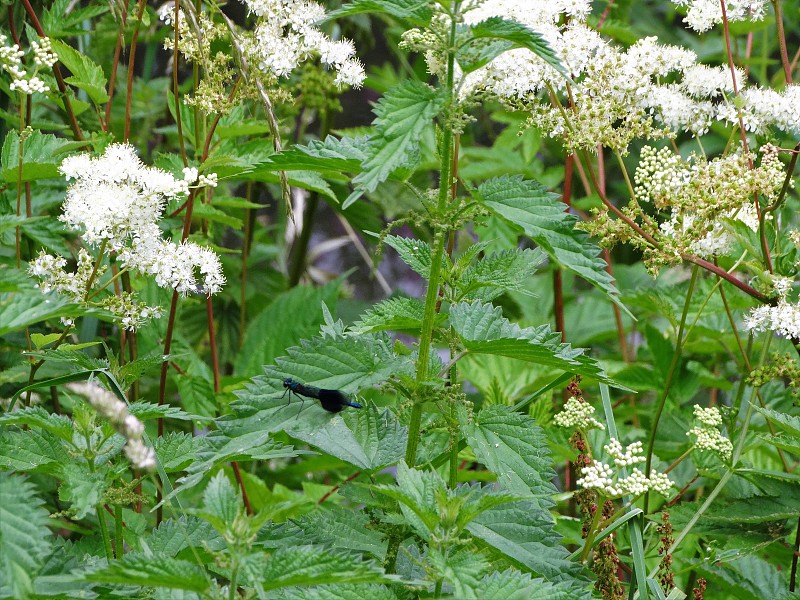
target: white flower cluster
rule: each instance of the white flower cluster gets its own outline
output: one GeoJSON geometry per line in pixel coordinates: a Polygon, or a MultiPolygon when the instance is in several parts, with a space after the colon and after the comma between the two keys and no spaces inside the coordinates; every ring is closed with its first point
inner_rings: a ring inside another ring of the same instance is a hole
{"type": "MultiPolygon", "coordinates": [[[[117,253],[119,265],[151,275],[159,286],[174,289],[183,294],[199,290],[206,294],[214,294],[220,291],[225,281],[219,260],[213,251],[188,241],[178,244],[162,238],[158,223],[168,200],[187,193],[198,180],[197,168],[184,169],[184,180],[178,180],[165,171],[143,165],[130,144],[111,144],[102,156],[96,158],[83,154],[64,159],[60,169],[68,180],[74,180],[68,189],[60,219],[75,229],[81,230],[85,242],[92,247],[102,246],[117,253]]],[[[40,279],[43,292],[55,290],[79,302],[88,299],[90,284],[97,283],[102,271],[92,273],[92,258],[83,249],[79,255],[77,273],[72,275],[65,272],[66,260],[43,253],[30,264],[29,272],[40,279]]],[[[159,316],[160,309],[139,304],[129,295],[107,297],[101,304],[119,317],[124,327],[132,330],[148,319],[159,316]]],[[[216,185],[216,175],[210,173],[199,185],[216,185]]]]}
{"type": "MultiPolygon", "coordinates": [[[[688,8],[684,21],[690,28],[699,33],[705,32],[711,29],[714,25],[722,23],[723,17],[721,3],[717,0],[671,0],[675,5],[688,8]]],[[[766,0],[725,0],[725,10],[728,21],[763,20],[765,9],[766,0]]]]}
{"type": "Polygon", "coordinates": [[[38,41],[31,41],[31,45],[35,67],[33,73],[29,74],[23,65],[22,60],[24,53],[17,44],[7,46],[8,38],[0,32],[0,68],[11,75],[12,81],[9,86],[10,91],[18,91],[28,95],[47,92],[51,89],[37,74],[40,68],[51,68],[58,58],[53,51],[51,41],[47,38],[42,38],[38,41]]]}
{"type": "Polygon", "coordinates": [[[577,484],[587,489],[595,489],[602,494],[611,498],[616,498],[628,495],[639,496],[651,490],[666,496],[672,487],[672,482],[666,474],[658,473],[653,473],[648,477],[638,468],[632,469],[631,473],[625,477],[620,477],[620,470],[626,467],[646,460],[642,454],[643,450],[641,442],[634,442],[623,451],[622,446],[618,440],[612,437],[610,443],[603,447],[614,461],[617,470],[613,469],[609,464],[595,460],[581,471],[582,478],[578,479],[577,484]]]}
{"type": "Polygon", "coordinates": [[[126,404],[120,400],[112,393],[93,382],[67,383],[67,389],[84,397],[87,401],[100,415],[109,420],[115,430],[127,440],[124,449],[126,455],[130,461],[136,468],[144,470],[152,470],[156,465],[156,457],[154,451],[143,443],[142,438],[144,431],[144,425],[140,420],[129,412],[126,404]]]}
{"type": "Polygon", "coordinates": [[[741,152],[719,157],[709,161],[695,155],[684,160],[667,146],[657,150],[649,145],[641,149],[640,161],[634,176],[638,201],[652,203],[659,209],[670,208],[670,218],[660,224],[661,233],[673,239],[677,247],[706,258],[728,253],[736,242],[725,219],[741,221],[753,231],[758,229],[758,216],[752,199],[755,193],[766,199],[774,199],[781,189],[785,176],[783,164],[768,147],[764,151],[761,164],[751,169],[748,164],[748,156],[741,152]]]}
{"type": "Polygon", "coordinates": [[[748,330],[757,331],[772,331],[790,340],[800,339],[800,305],[781,299],[775,306],[765,305],[754,308],[745,318],[744,325],[748,330]]]}
{"type": "Polygon", "coordinates": [[[325,9],[321,4],[308,0],[244,0],[250,11],[259,17],[253,38],[247,45],[247,52],[253,57],[255,65],[264,72],[275,77],[286,77],[303,62],[318,56],[322,64],[336,71],[335,84],[341,87],[348,86],[359,88],[365,78],[364,67],[355,56],[355,47],[350,40],[333,41],[315,25],[325,17],[325,9]]]}
{"type": "Polygon", "coordinates": [[[694,415],[698,425],[694,427],[687,432],[687,436],[695,436],[695,442],[694,447],[699,450],[710,450],[716,453],[724,460],[730,460],[733,448],[731,441],[722,435],[718,429],[722,422],[722,417],[718,408],[714,407],[704,408],[699,405],[694,405],[694,415]]]}
{"type": "Polygon", "coordinates": [[[557,425],[567,428],[577,428],[586,431],[596,428],[602,430],[606,429],[603,424],[593,417],[595,410],[593,406],[584,400],[580,400],[575,397],[571,397],[565,404],[561,412],[554,416],[554,420],[557,425]]]}
{"type": "MultiPolygon", "coordinates": [[[[460,97],[465,99],[477,93],[487,93],[531,114],[530,124],[539,128],[547,135],[561,138],[569,149],[594,149],[600,144],[626,153],[631,140],[669,136],[681,130],[698,135],[704,135],[715,121],[738,125],[740,116],[747,130],[762,133],[773,127],[792,133],[800,133],[800,85],[789,85],[782,92],[746,86],[744,71],[736,69],[735,77],[727,67],[698,65],[696,53],[683,48],[659,44],[655,36],[642,39],[626,50],[615,47],[585,23],[591,4],[585,0],[476,0],[465,4],[464,23],[473,26],[493,16],[516,21],[539,33],[554,52],[577,85],[571,87],[568,103],[565,95],[561,106],[553,106],[549,94],[537,99],[536,93],[542,90],[565,91],[566,79],[537,55],[526,49],[512,49],[496,57],[486,65],[465,75],[457,68],[456,86],[460,97]],[[731,97],[735,88],[741,92],[738,98],[731,97]]],[[[404,35],[404,42],[410,48],[424,53],[430,73],[442,76],[446,67],[446,48],[441,47],[437,37],[418,30],[411,30],[404,35]]],[[[760,18],[763,14],[763,0],[728,0],[729,19],[760,18]]],[[[720,12],[720,4],[714,0],[678,0],[690,6],[689,13],[696,21],[714,22],[720,12]]],[[[449,19],[442,13],[440,21],[449,19]]]]}

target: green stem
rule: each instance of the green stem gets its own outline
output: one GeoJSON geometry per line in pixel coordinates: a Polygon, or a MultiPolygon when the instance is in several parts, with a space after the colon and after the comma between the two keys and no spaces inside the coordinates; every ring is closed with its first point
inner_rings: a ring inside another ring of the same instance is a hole
{"type": "Polygon", "coordinates": [[[109,534],[108,528],[104,518],[104,510],[102,504],[97,504],[96,509],[97,516],[107,560],[109,562],[113,561],[114,557],[111,540],[109,534]]]}
{"type": "MultiPolygon", "coordinates": [[[[652,458],[658,426],[681,356],[684,339],[684,331],[689,307],[699,272],[699,266],[694,266],[684,305],[678,332],[675,349],[667,376],[665,381],[663,390],[653,421],[650,426],[650,433],[646,458],[645,474],[649,476],[651,468],[652,458]]],[[[644,501],[644,510],[645,516],[648,512],[649,498],[649,493],[646,493],[644,501]]]]}
{"type": "Polygon", "coordinates": [[[598,496],[597,505],[585,542],[583,549],[580,556],[580,561],[585,562],[593,544],[595,538],[598,532],[598,526],[602,515],[603,505],[603,501],[602,497],[598,496]]]}
{"type": "Polygon", "coordinates": [[[115,520],[115,555],[117,559],[122,558],[124,550],[123,539],[123,530],[122,507],[121,505],[115,505],[115,512],[114,516],[115,520]]]}

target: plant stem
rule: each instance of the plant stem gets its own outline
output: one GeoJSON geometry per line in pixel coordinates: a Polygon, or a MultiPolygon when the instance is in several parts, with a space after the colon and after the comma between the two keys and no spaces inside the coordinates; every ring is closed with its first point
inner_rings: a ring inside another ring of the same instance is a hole
{"type": "MultiPolygon", "coordinates": [[[[651,468],[652,458],[658,426],[678,365],[681,356],[684,339],[684,331],[689,307],[695,285],[699,274],[699,270],[696,265],[692,271],[692,275],[686,297],[676,340],[676,346],[665,382],[661,397],[659,401],[653,421],[650,425],[650,436],[648,442],[645,471],[645,475],[649,477],[651,468]]],[[[649,496],[649,492],[645,494],[644,505],[644,514],[648,514],[649,496]]]]}
{"type": "Polygon", "coordinates": [[[123,533],[122,505],[115,505],[114,520],[115,518],[115,555],[117,559],[122,558],[124,552],[123,533]]]}

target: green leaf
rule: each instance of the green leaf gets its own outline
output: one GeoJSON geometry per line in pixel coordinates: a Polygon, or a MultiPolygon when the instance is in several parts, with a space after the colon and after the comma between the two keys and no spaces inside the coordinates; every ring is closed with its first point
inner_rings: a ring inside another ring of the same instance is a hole
{"type": "Polygon", "coordinates": [[[153,448],[161,464],[166,472],[176,472],[184,470],[196,459],[199,449],[205,445],[202,438],[195,437],[188,433],[174,432],[169,432],[164,435],[153,440],[153,448]]]}
{"type": "Polygon", "coordinates": [[[110,563],[105,567],[84,576],[85,580],[94,582],[105,583],[186,590],[201,593],[205,592],[209,586],[208,577],[202,569],[192,562],[177,559],[161,554],[143,554],[135,552],[130,552],[110,563]]]}
{"type": "Polygon", "coordinates": [[[444,97],[441,92],[419,81],[405,80],[388,91],[378,103],[375,109],[376,118],[374,122],[376,133],[370,138],[369,157],[363,164],[363,171],[352,180],[357,189],[342,205],[346,208],[364,192],[372,192],[397,169],[415,164],[417,160],[419,140],[426,129],[432,126],[432,119],[439,114],[444,102],[444,97]]]}
{"type": "Polygon", "coordinates": [[[4,591],[3,597],[27,598],[32,596],[32,579],[39,570],[53,543],[53,538],[48,530],[49,514],[43,507],[44,502],[36,495],[34,486],[26,479],[21,476],[0,472],[0,590],[4,591]]]}
{"type": "Polygon", "coordinates": [[[504,19],[500,17],[493,17],[470,27],[472,36],[476,39],[503,40],[510,43],[511,47],[526,48],[535,54],[561,74],[568,78],[566,70],[545,39],[537,32],[518,22],[504,19]]]}
{"type": "Polygon", "coordinates": [[[212,382],[205,378],[202,374],[196,373],[191,373],[186,376],[181,376],[176,379],[178,389],[181,398],[181,402],[189,412],[200,415],[201,417],[210,418],[217,414],[218,408],[212,382]]]}
{"type": "Polygon", "coordinates": [[[554,523],[549,511],[541,507],[539,502],[534,500],[522,500],[494,508],[482,514],[467,526],[467,530],[475,536],[517,562],[525,566],[549,581],[559,581],[574,577],[581,567],[577,564],[568,560],[568,552],[560,543],[560,537],[554,530],[554,523]]]}
{"type": "Polygon", "coordinates": [[[596,379],[617,387],[620,386],[608,379],[603,368],[596,361],[585,354],[583,349],[573,349],[570,344],[562,343],[559,334],[551,331],[548,324],[535,328],[521,328],[503,317],[500,308],[479,302],[454,304],[450,309],[450,324],[461,338],[466,350],[474,354],[494,354],[531,362],[596,379]]]}
{"type": "Polygon", "coordinates": [[[74,431],[74,427],[72,422],[67,416],[51,414],[43,408],[39,406],[28,406],[18,410],[0,415],[0,425],[22,425],[32,428],[37,428],[42,429],[54,435],[63,440],[71,442],[74,431]]]}
{"type": "Polygon", "coordinates": [[[432,16],[432,12],[428,2],[424,0],[354,0],[338,10],[331,12],[325,20],[330,20],[345,16],[366,13],[387,14],[416,26],[423,27],[429,24],[432,16]]]}
{"type": "Polygon", "coordinates": [[[344,583],[380,583],[398,581],[399,577],[385,574],[373,561],[363,561],[360,557],[336,551],[320,551],[320,547],[310,546],[279,548],[270,558],[261,572],[261,585],[265,591],[293,586],[308,586],[344,583]]]}
{"type": "Polygon", "coordinates": [[[273,302],[249,322],[243,343],[236,362],[235,373],[242,375],[252,375],[260,372],[262,365],[271,363],[289,347],[316,333],[323,322],[322,304],[334,306],[342,280],[338,279],[322,287],[297,286],[288,291],[277,296],[273,302]]]}
{"type": "Polygon", "coordinates": [[[86,463],[72,462],[61,466],[60,473],[62,482],[58,490],[60,500],[71,503],[76,519],[84,519],[90,512],[94,512],[101,501],[106,490],[109,486],[103,470],[91,471],[86,463]]]}
{"type": "Polygon", "coordinates": [[[462,430],[478,461],[482,462],[488,469],[496,474],[498,482],[505,490],[520,496],[537,496],[541,498],[540,505],[544,510],[553,504],[550,498],[557,491],[552,481],[555,477],[547,439],[541,430],[531,418],[515,412],[508,406],[495,405],[484,408],[478,414],[473,423],[469,423],[465,412],[459,415],[462,430]]]}
{"type": "Polygon", "coordinates": [[[186,421],[193,420],[204,420],[201,416],[185,412],[178,407],[166,404],[158,405],[154,403],[140,401],[129,405],[129,412],[141,420],[145,421],[160,418],[180,420],[186,421]]]}
{"type": "Polygon", "coordinates": [[[800,437],[800,417],[795,416],[785,413],[767,408],[763,408],[753,403],[753,408],[760,413],[771,423],[777,428],[787,434],[796,437],[800,437]]]}
{"type": "MultiPolygon", "coordinates": [[[[63,158],[62,154],[71,146],[70,141],[34,129],[24,141],[23,149],[22,182],[61,177],[58,168],[63,158]]],[[[2,179],[7,183],[14,183],[18,182],[19,152],[19,134],[14,130],[10,130],[5,139],[0,156],[0,165],[2,165],[2,179]]]]}
{"type": "Polygon", "coordinates": [[[70,459],[62,443],[56,436],[45,430],[32,429],[24,432],[4,430],[0,436],[0,467],[18,471],[32,471],[50,473],[55,473],[62,462],[70,459]]]}
{"type": "MultiPolygon", "coordinates": [[[[419,300],[410,298],[390,298],[375,305],[364,313],[359,320],[352,327],[352,331],[359,333],[366,333],[380,331],[401,331],[415,335],[419,333],[424,312],[424,305],[419,300]]],[[[439,321],[443,321],[443,316],[439,321]]]]}
{"type": "MultiPolygon", "coordinates": [[[[533,579],[530,574],[508,569],[502,572],[495,572],[482,578],[476,585],[462,591],[462,598],[473,600],[490,599],[497,600],[577,600],[580,596],[576,595],[574,588],[551,583],[540,579],[533,579]]],[[[587,591],[585,598],[590,598],[591,594],[587,591]]]]}
{"type": "Polygon", "coordinates": [[[304,542],[322,544],[341,551],[345,550],[369,553],[377,559],[382,561],[385,556],[388,542],[382,533],[373,526],[367,513],[337,506],[325,507],[301,516],[295,521],[295,525],[304,533],[304,542]]]}
{"type": "Polygon", "coordinates": [[[203,493],[203,507],[201,513],[202,518],[210,522],[212,526],[220,532],[224,532],[233,525],[243,508],[241,496],[228,479],[224,472],[220,471],[213,477],[203,493]]]}
{"type": "Polygon", "coordinates": [[[177,481],[181,484],[174,493],[182,492],[196,485],[220,465],[232,461],[241,462],[245,460],[267,460],[281,458],[291,458],[307,453],[301,450],[296,450],[291,446],[286,446],[279,442],[269,439],[270,429],[260,426],[256,420],[252,422],[254,430],[245,432],[239,431],[237,437],[228,437],[224,431],[214,431],[202,438],[197,438],[191,443],[196,454],[193,460],[186,468],[187,475],[177,481]]]}
{"type": "Polygon", "coordinates": [[[281,600],[362,600],[366,599],[373,600],[399,600],[400,596],[394,593],[391,588],[383,585],[361,585],[339,584],[313,587],[300,587],[283,590],[281,600]]]}
{"type": "Polygon", "coordinates": [[[162,522],[145,540],[147,549],[154,553],[174,557],[187,548],[206,548],[211,551],[219,551],[225,547],[225,543],[221,535],[213,529],[209,523],[195,516],[189,515],[174,519],[169,519],[162,522]]]}
{"type": "Polygon", "coordinates": [[[617,297],[618,292],[613,283],[613,278],[607,273],[605,261],[600,256],[600,248],[589,240],[588,234],[574,228],[578,219],[565,211],[569,208],[558,199],[558,195],[548,191],[537,182],[524,179],[520,176],[504,176],[486,182],[479,186],[476,196],[485,206],[511,223],[519,227],[551,257],[563,267],[574,272],[602,291],[616,304],[628,313],[617,297]]]}
{"type": "Polygon", "coordinates": [[[387,245],[395,249],[406,264],[425,279],[429,279],[432,259],[432,251],[430,246],[426,242],[415,239],[389,235],[383,240],[387,245]]]}
{"type": "Polygon", "coordinates": [[[470,265],[457,282],[460,299],[490,301],[508,291],[516,291],[527,292],[523,285],[536,271],[546,259],[546,255],[540,248],[535,249],[514,249],[492,254],[470,265]]]}
{"type": "Polygon", "coordinates": [[[400,425],[393,413],[388,410],[380,410],[371,404],[360,410],[349,410],[336,418],[329,419],[321,428],[309,429],[301,423],[285,428],[290,435],[316,447],[331,455],[355,465],[364,470],[374,471],[397,462],[404,456],[408,433],[406,427],[400,425]]]}
{"type": "Polygon", "coordinates": [[[65,78],[65,82],[85,91],[92,101],[97,105],[103,104],[110,99],[106,92],[107,80],[101,68],[84,54],[79,52],[60,40],[51,40],[54,52],[58,55],[59,61],[63,64],[72,72],[72,76],[65,78]]]}
{"type": "Polygon", "coordinates": [[[361,171],[361,164],[368,158],[369,143],[366,137],[338,139],[330,134],[324,141],[318,140],[311,140],[307,146],[297,145],[287,150],[271,155],[266,161],[276,170],[307,170],[325,173],[327,177],[341,177],[342,173],[356,173],[361,171]]]}

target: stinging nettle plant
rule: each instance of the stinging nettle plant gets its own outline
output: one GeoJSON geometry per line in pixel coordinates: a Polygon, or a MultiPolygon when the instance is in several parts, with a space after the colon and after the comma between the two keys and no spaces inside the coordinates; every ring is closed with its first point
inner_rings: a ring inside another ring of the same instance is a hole
{"type": "Polygon", "coordinates": [[[0,40],[3,100],[0,290],[0,396],[8,398],[0,415],[0,598],[97,596],[226,598],[576,598],[789,597],[796,587],[798,503],[795,468],[800,451],[797,293],[800,239],[792,210],[800,115],[781,2],[681,2],[659,9],[571,2],[507,0],[359,0],[335,7],[304,0],[249,0],[224,6],[204,2],[54,3],[41,7],[24,0],[9,7],[0,40]],[[358,398],[336,414],[287,394],[287,379],[358,398]],[[372,304],[370,280],[347,270],[354,263],[381,284],[383,299],[372,304]],[[357,122],[355,106],[372,98],[374,120],[357,122]],[[721,49],[713,63],[699,40],[714,37],[721,49]],[[680,22],[704,38],[671,33],[680,22]]]}

